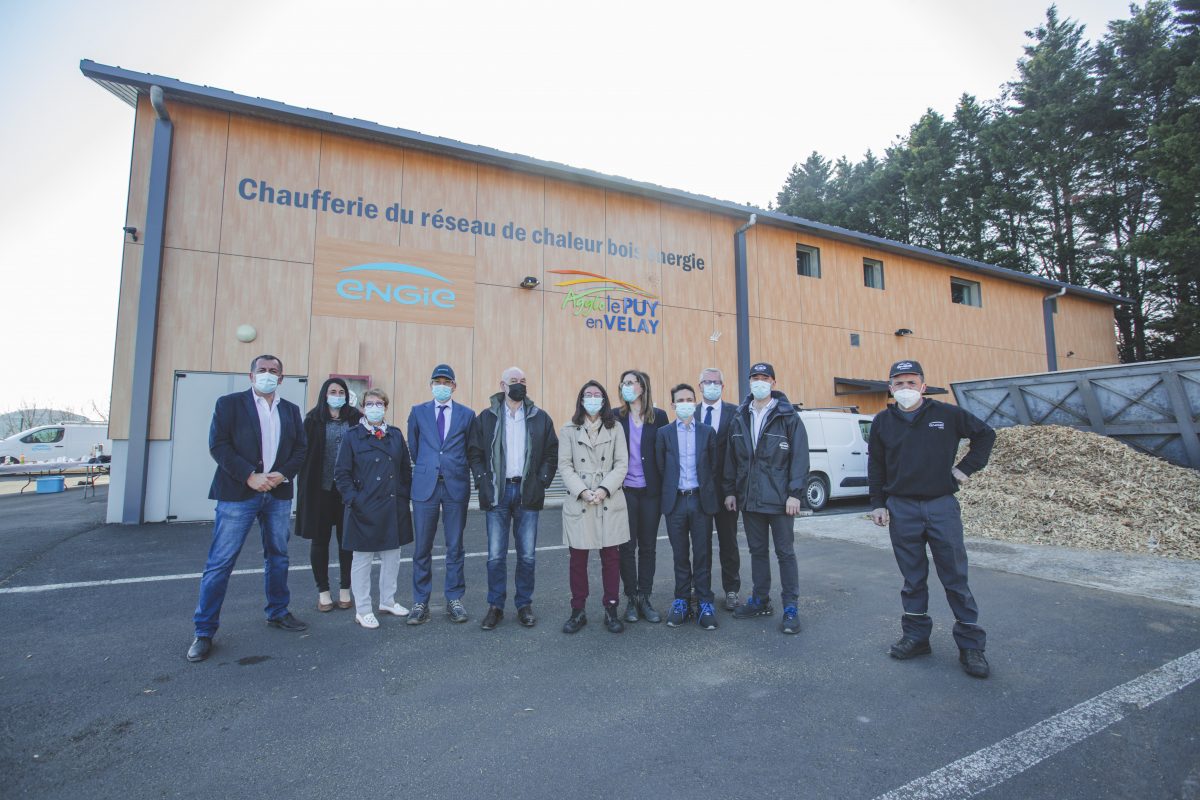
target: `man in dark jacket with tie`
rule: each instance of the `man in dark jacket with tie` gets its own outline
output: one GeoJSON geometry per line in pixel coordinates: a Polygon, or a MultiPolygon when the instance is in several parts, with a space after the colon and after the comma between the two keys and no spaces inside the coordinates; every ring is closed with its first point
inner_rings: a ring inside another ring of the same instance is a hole
{"type": "Polygon", "coordinates": [[[218,398],[209,434],[209,451],[218,464],[208,496],[217,501],[212,541],[200,588],[199,601],[194,616],[195,638],[187,654],[188,661],[199,662],[208,658],[219,623],[220,611],[232,570],[252,524],[257,520],[262,534],[265,564],[267,625],[296,633],[308,627],[289,612],[290,593],[287,586],[289,525],[293,493],[293,481],[307,453],[300,408],[276,395],[276,387],[283,379],[283,364],[277,356],[263,355],[252,360],[249,389],[218,398]]]}
{"type": "MultiPolygon", "coordinates": [[[[738,406],[722,400],[724,384],[722,370],[709,367],[700,372],[699,384],[702,400],[696,411],[696,420],[713,428],[716,434],[715,463],[717,476],[717,491],[721,488],[721,473],[725,462],[729,435],[738,406]]],[[[723,503],[719,503],[712,520],[716,530],[721,573],[721,579],[726,610],[733,611],[740,602],[740,553],[737,534],[739,510],[728,510],[723,503]]]]}

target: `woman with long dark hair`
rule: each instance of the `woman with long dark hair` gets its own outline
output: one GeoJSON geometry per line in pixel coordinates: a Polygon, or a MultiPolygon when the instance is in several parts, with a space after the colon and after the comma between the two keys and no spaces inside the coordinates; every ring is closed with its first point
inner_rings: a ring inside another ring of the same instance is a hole
{"type": "Polygon", "coordinates": [[[572,421],[563,427],[559,436],[558,469],[568,493],[563,506],[563,534],[570,556],[571,615],[563,627],[564,633],[575,634],[586,624],[585,606],[589,591],[587,568],[589,550],[600,550],[605,627],[611,632],[620,633],[624,628],[619,616],[619,546],[630,538],[623,486],[628,463],[625,439],[616,428],[616,421],[606,392],[598,381],[590,380],[580,388],[572,421]]]}
{"type": "Polygon", "coordinates": [[[345,433],[361,419],[361,412],[348,404],[349,392],[346,382],[341,378],[334,377],[324,381],[314,406],[305,417],[303,425],[308,447],[306,459],[297,476],[297,491],[296,534],[302,538],[311,540],[310,561],[318,593],[317,609],[325,613],[334,609],[329,580],[329,547],[332,533],[336,532],[339,555],[339,578],[340,590],[337,607],[352,608],[350,588],[352,551],[342,549],[344,504],[334,481],[334,466],[338,450],[345,433]]]}
{"type": "Polygon", "coordinates": [[[658,472],[655,454],[657,431],[669,422],[666,412],[654,406],[650,377],[640,370],[627,370],[621,374],[620,389],[622,402],[618,417],[624,431],[628,451],[629,467],[624,482],[629,521],[630,539],[620,550],[620,566],[622,581],[628,601],[624,616],[626,622],[636,622],[640,616],[649,622],[658,623],[662,618],[650,603],[655,573],[657,535],[661,513],[661,478],[658,472]]]}

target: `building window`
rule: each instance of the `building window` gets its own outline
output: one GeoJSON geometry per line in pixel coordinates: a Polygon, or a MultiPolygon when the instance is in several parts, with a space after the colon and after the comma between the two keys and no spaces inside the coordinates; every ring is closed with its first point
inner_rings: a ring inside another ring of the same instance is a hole
{"type": "Polygon", "coordinates": [[[820,261],[820,252],[818,248],[800,244],[796,244],[796,251],[797,273],[802,276],[817,278],[821,278],[820,261]]]}
{"type": "Polygon", "coordinates": [[[980,283],[951,277],[951,298],[953,303],[981,307],[982,303],[981,300],[980,283]]]}
{"type": "Polygon", "coordinates": [[[850,345],[853,347],[860,347],[860,333],[850,333],[850,345]]]}
{"type": "Polygon", "coordinates": [[[882,261],[868,258],[863,258],[863,264],[864,286],[880,290],[884,290],[884,274],[882,261]]]}

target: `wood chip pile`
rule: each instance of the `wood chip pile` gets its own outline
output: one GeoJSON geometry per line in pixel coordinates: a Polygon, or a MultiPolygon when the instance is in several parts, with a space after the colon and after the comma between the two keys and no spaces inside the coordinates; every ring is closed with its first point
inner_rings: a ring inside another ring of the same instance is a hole
{"type": "Polygon", "coordinates": [[[1017,426],[999,429],[988,467],[975,475],[959,493],[966,535],[1013,541],[1200,559],[1200,472],[1167,463],[1110,438],[1061,426],[1017,426]]]}

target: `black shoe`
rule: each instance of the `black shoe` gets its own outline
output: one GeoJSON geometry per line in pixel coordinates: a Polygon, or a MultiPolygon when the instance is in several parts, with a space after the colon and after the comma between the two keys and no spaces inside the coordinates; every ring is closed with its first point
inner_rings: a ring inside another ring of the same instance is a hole
{"type": "Polygon", "coordinates": [[[197,636],[187,651],[187,660],[194,663],[204,661],[210,654],[212,647],[212,637],[197,636]]]}
{"type": "Polygon", "coordinates": [[[520,624],[525,627],[533,627],[536,623],[536,618],[532,611],[531,606],[527,605],[517,609],[517,617],[520,624]]]}
{"type": "Polygon", "coordinates": [[[987,678],[990,674],[990,667],[982,650],[976,649],[964,649],[960,648],[960,655],[959,659],[964,671],[969,675],[976,678],[987,678]]]}
{"type": "Polygon", "coordinates": [[[649,595],[640,595],[638,599],[637,606],[639,612],[646,621],[652,623],[660,623],[662,619],[661,615],[651,606],[649,595]]]}
{"type": "Polygon", "coordinates": [[[688,601],[676,598],[673,602],[666,621],[667,626],[672,628],[682,626],[689,615],[688,601]]]}
{"type": "Polygon", "coordinates": [[[572,634],[576,633],[588,623],[584,609],[574,609],[570,617],[563,626],[562,631],[567,634],[572,634]]]}
{"type": "Polygon", "coordinates": [[[411,610],[406,622],[407,625],[419,625],[429,621],[431,617],[427,603],[415,603],[411,610]]]}
{"type": "Polygon", "coordinates": [[[781,632],[785,634],[796,634],[800,632],[801,627],[796,606],[789,605],[784,607],[780,628],[781,632]]]}
{"type": "Polygon", "coordinates": [[[625,611],[623,617],[625,622],[630,623],[637,623],[639,616],[637,599],[629,595],[625,611]]]}
{"type": "Polygon", "coordinates": [[[605,607],[605,616],[604,623],[607,630],[612,633],[620,633],[624,631],[624,626],[618,613],[618,606],[615,604],[605,607]]]}
{"type": "Polygon", "coordinates": [[[460,599],[456,599],[448,601],[446,612],[452,622],[457,623],[464,623],[468,620],[468,616],[464,606],[460,599]]]}
{"type": "Polygon", "coordinates": [[[745,602],[737,606],[733,613],[734,619],[744,619],[753,618],[759,616],[769,616],[773,614],[773,610],[769,597],[765,600],[761,600],[752,594],[747,598],[745,602]]]}
{"type": "Polygon", "coordinates": [[[701,602],[699,606],[698,624],[702,629],[709,630],[714,630],[717,626],[717,620],[714,608],[711,603],[701,602]]]}
{"type": "Polygon", "coordinates": [[[727,611],[734,611],[739,604],[739,597],[736,591],[725,592],[725,607],[727,611]]]}
{"type": "Polygon", "coordinates": [[[906,660],[914,657],[931,654],[932,650],[928,640],[919,640],[908,636],[904,636],[892,645],[889,650],[889,656],[895,659],[902,660],[906,660]]]}
{"type": "Polygon", "coordinates": [[[267,624],[272,627],[292,632],[302,632],[307,630],[307,624],[299,620],[288,611],[282,616],[272,619],[267,620],[267,624]]]}
{"type": "Polygon", "coordinates": [[[490,606],[481,623],[481,629],[486,630],[493,630],[503,617],[503,611],[499,608],[494,606],[490,606]]]}

